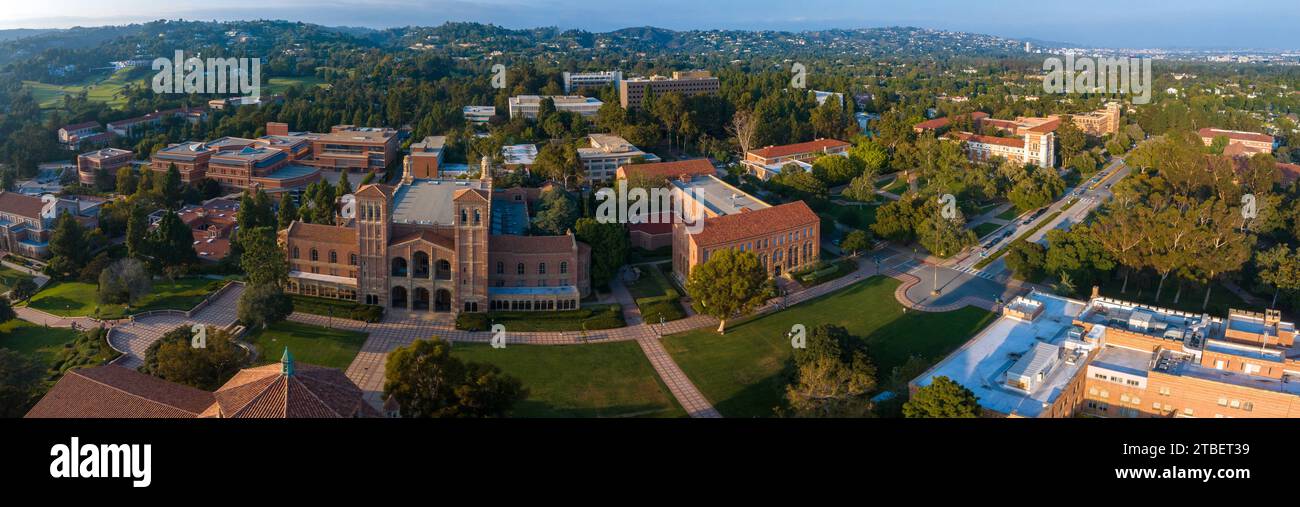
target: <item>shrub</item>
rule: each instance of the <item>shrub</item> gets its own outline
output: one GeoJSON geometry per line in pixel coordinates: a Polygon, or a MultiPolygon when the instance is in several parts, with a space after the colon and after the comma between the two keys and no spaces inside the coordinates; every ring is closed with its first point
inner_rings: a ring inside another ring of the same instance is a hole
{"type": "Polygon", "coordinates": [[[489,326],[488,314],[484,313],[475,313],[463,312],[457,316],[455,324],[456,329],[468,331],[486,331],[489,326]]]}
{"type": "Polygon", "coordinates": [[[294,304],[294,310],[310,314],[331,316],[344,319],[355,320],[373,323],[382,320],[384,310],[382,306],[366,304],[342,300],[337,300],[307,296],[295,295],[292,297],[294,304]]]}

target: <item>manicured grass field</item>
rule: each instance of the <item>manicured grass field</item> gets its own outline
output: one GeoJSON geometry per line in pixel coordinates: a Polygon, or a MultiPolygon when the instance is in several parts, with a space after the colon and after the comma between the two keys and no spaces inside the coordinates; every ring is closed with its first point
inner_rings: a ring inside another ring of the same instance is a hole
{"type": "Polygon", "coordinates": [[[286,321],[269,326],[266,330],[248,335],[247,340],[257,348],[259,365],[279,361],[287,345],[295,360],[304,363],[346,370],[360,350],[367,337],[364,333],[322,327],[286,321]]]}
{"type": "Polygon", "coordinates": [[[0,266],[0,293],[4,293],[10,290],[21,280],[25,278],[28,279],[34,278],[31,275],[8,267],[0,266]]]}
{"type": "Polygon", "coordinates": [[[304,76],[302,77],[273,77],[266,80],[262,85],[264,95],[279,94],[283,93],[292,86],[297,85],[308,91],[311,88],[325,85],[324,81],[320,78],[315,76],[304,76]]]}
{"type": "Polygon", "coordinates": [[[1022,212],[1012,206],[1006,210],[996,216],[996,218],[1007,220],[1011,220],[1017,218],[1022,212]]]}
{"type": "Polygon", "coordinates": [[[64,95],[76,95],[86,90],[88,100],[92,102],[101,102],[113,107],[125,106],[126,100],[122,90],[129,84],[145,85],[145,78],[151,71],[146,68],[122,69],[106,76],[95,77],[78,84],[60,85],[24,80],[23,85],[31,91],[33,97],[43,109],[47,109],[61,107],[64,95]]]}
{"type": "Polygon", "coordinates": [[[49,328],[17,319],[0,324],[0,347],[7,348],[34,358],[44,364],[49,365],[53,363],[57,355],[66,345],[75,341],[79,333],[68,328],[49,328]]]}
{"type": "Polygon", "coordinates": [[[893,296],[900,282],[887,277],[873,277],[839,291],[785,310],[741,323],[730,323],[726,334],[720,336],[712,329],[700,329],[664,338],[663,344],[686,374],[723,415],[730,417],[764,417],[773,415],[773,409],[784,404],[784,388],[788,382],[792,360],[791,345],[786,336],[794,324],[803,324],[810,329],[821,324],[841,325],[866,341],[869,353],[876,365],[880,382],[886,381],[893,367],[901,365],[913,354],[933,363],[962,344],[993,319],[994,314],[972,306],[944,313],[906,312],[893,296]]]}
{"type": "Polygon", "coordinates": [[[635,341],[582,345],[510,345],[499,350],[485,344],[455,343],[452,354],[466,361],[494,364],[507,373],[520,379],[530,392],[530,397],[516,405],[513,415],[519,417],[684,417],[685,413],[659,378],[635,341]]]}
{"type": "Polygon", "coordinates": [[[981,224],[973,229],[977,236],[977,237],[982,238],[991,233],[1002,227],[1001,225],[989,222],[984,222],[986,223],[981,224]]]}
{"type": "Polygon", "coordinates": [[[491,323],[504,325],[508,331],[573,331],[607,329],[626,326],[619,305],[588,305],[577,310],[536,312],[526,311],[506,311],[488,312],[491,323]]]}
{"type": "Polygon", "coordinates": [[[872,205],[852,205],[848,206],[844,205],[832,204],[828,210],[829,214],[842,224],[851,228],[858,229],[865,229],[875,222],[876,211],[877,207],[872,205]]]}
{"type": "MultiPolygon", "coordinates": [[[[124,305],[98,305],[97,300],[97,284],[78,282],[55,282],[47,286],[28,301],[27,306],[53,314],[63,316],[92,316],[111,319],[125,317],[128,313],[124,305]]],[[[174,282],[162,281],[155,281],[152,290],[133,306],[129,313],[134,314],[152,310],[167,309],[188,310],[203,300],[207,295],[216,289],[212,287],[214,280],[205,278],[184,278],[174,282]]]]}
{"type": "Polygon", "coordinates": [[[896,177],[880,190],[894,194],[900,194],[908,188],[908,184],[906,180],[902,178],[896,177]]]}

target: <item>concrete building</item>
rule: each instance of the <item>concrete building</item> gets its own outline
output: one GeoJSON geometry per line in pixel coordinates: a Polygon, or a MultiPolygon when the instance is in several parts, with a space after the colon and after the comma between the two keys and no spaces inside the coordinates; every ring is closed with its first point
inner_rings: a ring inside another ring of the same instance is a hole
{"type": "Polygon", "coordinates": [[[930,384],[935,377],[945,376],[973,391],[986,415],[998,417],[1072,417],[1080,414],[1101,417],[1300,417],[1300,385],[1291,380],[1300,374],[1295,325],[1273,310],[1259,313],[1231,309],[1227,318],[1188,313],[1101,297],[1095,294],[1088,302],[1035,292],[1015,299],[1003,308],[1003,316],[911,383],[912,390],[930,384]]]}
{"type": "Polygon", "coordinates": [[[13,192],[0,190],[0,249],[27,257],[38,259],[46,259],[50,256],[49,243],[57,218],[64,213],[71,213],[83,226],[94,227],[98,223],[94,216],[83,215],[78,199],[57,197],[51,193],[39,197],[13,192]]]}
{"type": "Polygon", "coordinates": [[[1224,154],[1236,156],[1249,156],[1259,153],[1271,153],[1277,146],[1277,140],[1272,135],[1249,132],[1226,130],[1206,127],[1199,130],[1198,134],[1205,145],[1210,146],[1218,136],[1228,138],[1228,145],[1224,150],[1224,154]]]}
{"type": "Polygon", "coordinates": [[[77,158],[78,181],[84,185],[94,185],[97,173],[102,170],[115,178],[119,168],[129,165],[133,158],[133,151],[114,148],[106,148],[81,154],[77,158]]]}
{"type": "Polygon", "coordinates": [[[589,266],[590,248],[570,234],[559,236],[524,236],[527,224],[527,200],[525,194],[492,189],[489,172],[480,180],[416,179],[408,161],[401,182],[396,186],[374,184],[356,190],[355,217],[335,226],[295,222],[280,232],[280,242],[287,251],[290,267],[288,290],[297,294],[350,300],[419,312],[478,312],[496,309],[539,311],[575,309],[590,290],[589,266]]]}
{"type": "Polygon", "coordinates": [[[86,146],[102,145],[111,140],[112,134],[108,132],[100,132],[100,123],[93,121],[75,124],[65,125],[59,128],[57,132],[58,141],[63,148],[70,150],[76,150],[86,146]]]}
{"type": "Polygon", "coordinates": [[[271,122],[266,127],[267,137],[279,138],[283,141],[303,140],[310,144],[310,149],[303,158],[299,159],[303,165],[334,171],[346,170],[353,173],[382,172],[397,160],[397,154],[399,141],[396,129],[379,127],[359,127],[351,125],[335,125],[329,133],[290,132],[287,124],[271,122]]]}
{"type": "Polygon", "coordinates": [[[536,119],[543,99],[551,99],[557,111],[565,111],[575,113],[592,120],[603,103],[599,99],[574,95],[559,96],[521,95],[509,98],[508,106],[510,119],[520,117],[532,120],[536,119]]]}
{"type": "Polygon", "coordinates": [[[186,142],[173,144],[156,152],[151,159],[150,168],[157,173],[166,173],[172,165],[176,166],[184,184],[199,184],[208,178],[217,181],[223,190],[232,192],[247,189],[261,188],[270,193],[284,192],[302,188],[320,179],[320,171],[298,158],[303,152],[296,152],[294,143],[273,137],[254,139],[224,137],[207,142],[186,142]]]}
{"type": "Polygon", "coordinates": [[[590,134],[588,138],[591,146],[577,149],[578,155],[586,173],[586,181],[603,183],[614,180],[619,167],[630,164],[632,160],[639,157],[647,162],[656,162],[660,160],[656,155],[644,152],[621,137],[609,134],[590,134]]]}
{"type": "Polygon", "coordinates": [[[472,124],[483,125],[489,123],[492,117],[496,115],[496,110],[495,106],[464,106],[462,110],[465,121],[472,124]]]}
{"type": "Polygon", "coordinates": [[[668,93],[677,93],[684,96],[707,95],[717,95],[720,89],[720,81],[707,71],[689,71],[687,72],[673,72],[672,77],[656,76],[624,79],[619,87],[620,104],[624,109],[633,110],[640,109],[643,101],[648,94],[656,96],[668,93]]]}
{"type": "Polygon", "coordinates": [[[813,141],[779,146],[771,146],[747,151],[742,164],[749,169],[751,173],[763,180],[768,180],[780,173],[784,166],[792,163],[800,166],[807,170],[811,170],[811,163],[818,157],[826,155],[836,155],[847,156],[850,143],[833,139],[817,139],[813,141]]]}
{"type": "Polygon", "coordinates": [[[503,164],[506,169],[511,170],[522,168],[526,170],[530,170],[538,154],[538,150],[536,144],[522,144],[518,145],[503,146],[502,150],[503,164]]]}
{"type": "Polygon", "coordinates": [[[711,253],[723,248],[753,252],[768,272],[774,277],[816,264],[820,254],[820,219],[803,201],[771,206],[712,175],[683,177],[669,181],[674,199],[683,208],[678,212],[683,220],[673,224],[672,254],[674,275],[680,280],[686,280],[695,266],[707,261],[711,253]],[[703,220],[702,228],[692,234],[687,225],[697,220],[703,220]]]}
{"type": "Polygon", "coordinates": [[[563,72],[564,91],[567,95],[588,88],[598,88],[611,85],[618,89],[623,78],[622,71],[606,71],[604,72],[579,73],[563,72]]]}

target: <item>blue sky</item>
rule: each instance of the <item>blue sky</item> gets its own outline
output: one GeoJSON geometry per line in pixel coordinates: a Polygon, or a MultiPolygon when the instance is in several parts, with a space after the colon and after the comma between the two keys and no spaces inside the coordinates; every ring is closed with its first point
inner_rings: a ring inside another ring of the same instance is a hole
{"type": "Polygon", "coordinates": [[[1300,39],[1290,35],[1300,23],[1300,2],[1293,0],[1193,0],[1171,1],[1117,0],[1067,1],[1043,0],[644,0],[356,0],[61,0],[8,4],[0,16],[0,28],[89,26],[169,18],[212,20],[271,18],[335,25],[382,27],[412,25],[436,25],[448,20],[489,22],[513,28],[551,26],[602,31],[623,27],[651,25],[675,29],[764,29],[793,30],[907,25],[1112,47],[1213,47],[1291,49],[1300,48],[1300,39]]]}

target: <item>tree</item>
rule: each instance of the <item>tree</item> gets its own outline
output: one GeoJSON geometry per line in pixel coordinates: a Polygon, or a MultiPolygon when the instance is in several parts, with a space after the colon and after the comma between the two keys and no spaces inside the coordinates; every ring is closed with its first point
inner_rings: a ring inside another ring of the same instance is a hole
{"type": "Polygon", "coordinates": [[[833,186],[846,183],[858,176],[861,171],[854,161],[848,157],[840,155],[824,155],[813,161],[813,175],[828,186],[833,186]]]}
{"type": "Polygon", "coordinates": [[[1287,245],[1279,244],[1268,250],[1262,250],[1256,253],[1256,263],[1258,267],[1260,280],[1275,288],[1275,292],[1270,308],[1276,308],[1278,294],[1283,291],[1292,292],[1300,289],[1300,251],[1293,252],[1287,245]]]}
{"type": "Polygon", "coordinates": [[[148,218],[144,207],[133,203],[128,203],[128,214],[125,244],[130,257],[141,259],[147,258],[149,254],[147,241],[148,227],[148,218]]]}
{"type": "Polygon", "coordinates": [[[101,304],[132,304],[152,288],[152,280],[143,263],[137,259],[126,258],[117,260],[99,273],[98,282],[98,299],[101,304]]]}
{"type": "Polygon", "coordinates": [[[1086,134],[1074,124],[1071,118],[1067,116],[1061,120],[1060,124],[1055,132],[1057,139],[1057,144],[1060,150],[1061,160],[1067,160],[1074,157],[1083,151],[1087,141],[1086,134]]]}
{"type": "Polygon", "coordinates": [[[245,288],[237,303],[237,318],[251,329],[258,330],[263,329],[270,325],[285,320],[293,311],[293,303],[291,298],[283,292],[279,286],[267,284],[263,285],[249,284],[245,288]]]}
{"type": "Polygon", "coordinates": [[[182,200],[182,195],[183,185],[181,176],[178,169],[174,163],[169,163],[168,168],[155,183],[156,187],[156,191],[165,207],[170,209],[174,209],[179,205],[182,200]]]}
{"type": "Polygon", "coordinates": [[[865,171],[864,173],[852,179],[844,190],[842,194],[846,198],[861,202],[873,202],[876,198],[874,179],[875,175],[865,171]]]}
{"type": "Polygon", "coordinates": [[[26,300],[34,295],[38,289],[38,288],[32,278],[26,277],[22,277],[17,281],[10,294],[16,301],[22,301],[26,300]]]}
{"type": "Polygon", "coordinates": [[[593,218],[579,218],[575,224],[575,234],[578,240],[588,244],[593,252],[600,252],[592,256],[590,277],[593,285],[598,286],[605,286],[616,274],[625,261],[629,246],[628,236],[622,225],[618,223],[602,223],[593,218]]]}
{"type": "Polygon", "coordinates": [[[688,278],[686,289],[694,300],[700,302],[706,314],[719,319],[718,334],[725,334],[726,319],[736,315],[747,313],[764,302],[770,291],[767,272],[752,251],[738,252],[731,249],[719,249],[708,253],[706,261],[693,269],[688,278]]]}
{"type": "Polygon", "coordinates": [[[754,147],[757,130],[757,122],[752,112],[745,110],[738,110],[734,114],[730,123],[727,128],[727,132],[735,139],[740,151],[741,158],[754,147]]]}
{"type": "Polygon", "coordinates": [[[62,277],[77,271],[87,261],[91,249],[85,230],[71,214],[65,211],[57,219],[49,244],[51,259],[47,267],[50,274],[62,277]]]}
{"type": "Polygon", "coordinates": [[[527,397],[528,392],[517,378],[505,374],[494,365],[462,361],[451,354],[451,344],[433,336],[431,340],[417,340],[408,346],[397,348],[390,353],[385,368],[384,394],[398,401],[403,417],[424,418],[478,418],[507,416],[515,404],[527,397]]]}
{"type": "Polygon", "coordinates": [[[855,141],[854,145],[849,151],[850,157],[856,161],[865,173],[878,174],[884,169],[888,162],[888,151],[882,146],[869,138],[860,135],[855,141]]]}
{"type": "Polygon", "coordinates": [[[280,203],[277,218],[279,229],[287,228],[291,223],[299,218],[298,210],[294,202],[290,192],[283,192],[280,203]]]}
{"type": "Polygon", "coordinates": [[[339,182],[338,180],[335,194],[339,197],[353,193],[353,189],[348,179],[348,170],[341,171],[339,182]]]}
{"type": "Polygon", "coordinates": [[[44,368],[34,360],[23,354],[6,348],[0,348],[0,417],[11,418],[20,418],[29,410],[42,384],[45,374],[44,368]]]}
{"type": "Polygon", "coordinates": [[[840,245],[840,249],[851,253],[856,256],[859,252],[871,249],[871,241],[870,232],[863,230],[853,230],[846,235],[840,245]]]}
{"type": "Polygon", "coordinates": [[[191,264],[197,261],[197,254],[193,246],[194,239],[192,231],[174,211],[168,211],[163,216],[158,225],[147,237],[148,248],[154,261],[163,267],[181,266],[191,264]]]}
{"type": "Polygon", "coordinates": [[[568,192],[557,187],[553,187],[542,192],[538,204],[538,210],[533,221],[534,227],[547,234],[561,235],[572,229],[576,221],[581,215],[581,209],[568,192]]]}
{"type": "Polygon", "coordinates": [[[931,378],[931,383],[918,389],[915,393],[903,407],[904,416],[908,418],[974,418],[980,416],[980,408],[978,404],[978,398],[968,389],[945,376],[940,376],[931,378]]]}
{"type": "Polygon", "coordinates": [[[1027,281],[1034,281],[1044,266],[1044,259],[1047,251],[1042,245],[1021,239],[1014,242],[1005,254],[1005,262],[1016,278],[1027,281]]]}
{"type": "Polygon", "coordinates": [[[250,230],[243,231],[241,235],[244,250],[240,258],[240,264],[246,276],[247,283],[251,286],[259,286],[268,285],[282,288],[287,280],[288,272],[288,263],[283,249],[278,246],[276,239],[276,230],[272,227],[258,227],[250,230]]]}
{"type": "Polygon", "coordinates": [[[876,388],[876,369],[868,357],[860,339],[852,336],[843,327],[823,324],[812,329],[808,335],[805,349],[795,348],[795,376],[786,389],[786,400],[794,417],[862,417],[870,414],[871,404],[867,395],[876,388]]]}
{"type": "Polygon", "coordinates": [[[195,334],[190,325],[184,325],[168,332],[146,349],[144,362],[139,371],[162,379],[208,391],[214,391],[231,378],[244,364],[247,354],[227,332],[215,326],[207,326],[202,342],[194,342],[195,334]]]}

